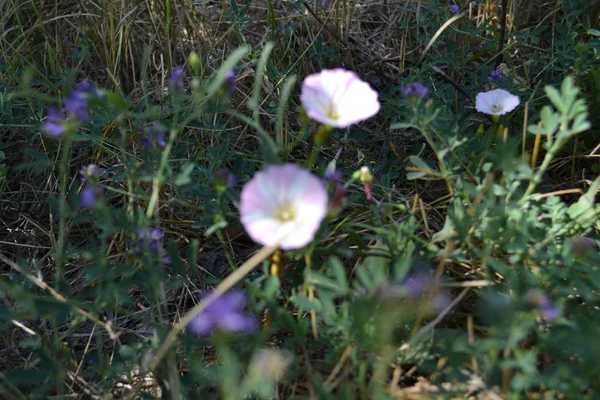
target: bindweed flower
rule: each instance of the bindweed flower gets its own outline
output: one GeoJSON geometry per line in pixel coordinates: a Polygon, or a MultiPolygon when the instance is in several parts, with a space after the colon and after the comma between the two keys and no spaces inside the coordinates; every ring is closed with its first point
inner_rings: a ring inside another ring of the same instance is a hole
{"type": "Polygon", "coordinates": [[[374,116],[380,109],[377,92],[372,89],[369,84],[363,81],[353,72],[338,68],[330,70],[326,69],[319,73],[308,75],[302,83],[300,100],[308,117],[323,124],[338,128],[345,128],[374,116]]]}
{"type": "Polygon", "coordinates": [[[46,135],[51,137],[58,138],[64,135],[67,130],[66,123],[59,112],[53,107],[49,107],[47,110],[47,118],[42,128],[42,130],[46,135]]]}
{"type": "Polygon", "coordinates": [[[476,97],[476,110],[491,115],[503,115],[514,110],[520,103],[519,97],[514,95],[503,89],[495,89],[490,91],[478,93],[476,97]]]}
{"type": "Polygon", "coordinates": [[[236,86],[236,81],[237,77],[234,71],[228,71],[225,76],[224,85],[223,83],[225,93],[229,95],[230,94],[235,90],[236,86]]]}
{"type": "Polygon", "coordinates": [[[503,79],[504,77],[504,72],[501,70],[495,70],[491,72],[490,76],[490,80],[495,81],[499,81],[503,79]]]}
{"type": "Polygon", "coordinates": [[[184,75],[184,71],[182,67],[174,68],[168,81],[168,86],[169,90],[174,91],[184,92],[185,88],[184,87],[184,80],[183,82],[184,75]]]}
{"type": "Polygon", "coordinates": [[[320,179],[303,169],[293,164],[272,165],[261,171],[256,173],[254,177],[244,185],[241,194],[240,207],[241,221],[246,231],[255,242],[265,246],[278,246],[284,250],[297,249],[303,247],[312,241],[322,221],[327,213],[328,197],[327,192],[320,179]]]}
{"type": "Polygon", "coordinates": [[[155,122],[142,128],[141,131],[142,135],[147,135],[147,138],[141,140],[142,145],[147,148],[152,147],[154,144],[156,138],[156,143],[160,149],[164,149],[166,146],[166,142],[165,137],[167,132],[165,127],[161,123],[155,122]]]}
{"type": "Polygon", "coordinates": [[[459,14],[460,12],[459,6],[455,4],[454,4],[447,6],[447,10],[455,14],[459,14]]]}
{"type": "Polygon", "coordinates": [[[80,171],[81,178],[82,182],[86,182],[97,183],[100,176],[104,171],[103,169],[94,164],[89,164],[91,165],[84,166],[80,171]]]}
{"type": "Polygon", "coordinates": [[[138,238],[136,243],[135,243],[133,252],[134,256],[140,256],[144,251],[149,250],[152,255],[159,257],[163,264],[171,264],[171,258],[166,253],[163,246],[163,240],[165,236],[164,232],[154,227],[151,227],[146,229],[142,228],[138,228],[138,238]]]}
{"type": "Polygon", "coordinates": [[[419,82],[413,82],[415,83],[408,84],[402,87],[400,90],[402,96],[408,99],[416,99],[420,100],[424,98],[427,94],[429,90],[419,82]]]}
{"type": "Polygon", "coordinates": [[[525,303],[530,307],[540,310],[544,318],[548,320],[553,320],[559,317],[560,313],[552,304],[545,293],[541,290],[537,289],[531,289],[527,294],[524,299],[525,303]]]}
{"type": "Polygon", "coordinates": [[[201,336],[207,336],[217,330],[226,332],[237,333],[241,332],[250,333],[257,329],[257,322],[253,317],[245,315],[243,310],[247,302],[247,296],[241,291],[237,290],[233,290],[220,296],[207,306],[205,310],[197,316],[187,325],[187,329],[191,332],[201,336]]]}
{"type": "Polygon", "coordinates": [[[102,189],[96,186],[88,186],[82,191],[79,203],[80,207],[84,209],[88,209],[94,207],[97,202],[97,198],[102,195],[102,189]]]}

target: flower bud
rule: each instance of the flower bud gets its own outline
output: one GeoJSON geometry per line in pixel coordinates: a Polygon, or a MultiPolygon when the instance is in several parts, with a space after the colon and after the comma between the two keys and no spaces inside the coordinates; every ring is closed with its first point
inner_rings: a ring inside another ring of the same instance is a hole
{"type": "Polygon", "coordinates": [[[196,52],[192,52],[189,57],[188,60],[190,66],[195,75],[199,75],[200,69],[200,59],[197,53],[196,52]]]}

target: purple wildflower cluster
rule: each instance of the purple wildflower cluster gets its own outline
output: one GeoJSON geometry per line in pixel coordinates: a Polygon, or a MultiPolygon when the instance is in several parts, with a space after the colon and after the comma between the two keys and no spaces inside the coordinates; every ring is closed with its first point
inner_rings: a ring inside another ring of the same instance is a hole
{"type": "Polygon", "coordinates": [[[166,146],[166,139],[167,129],[160,123],[156,121],[152,123],[145,126],[140,129],[142,136],[147,136],[141,140],[141,143],[144,147],[149,148],[153,147],[155,143],[160,149],[164,149],[166,146]]]}
{"type": "Polygon", "coordinates": [[[191,332],[201,336],[207,336],[218,330],[219,331],[235,333],[243,332],[250,333],[257,329],[257,321],[252,317],[245,314],[243,310],[247,303],[247,296],[241,291],[237,290],[233,290],[220,296],[207,306],[208,307],[188,324],[187,329],[191,332]]]}
{"type": "Polygon", "coordinates": [[[460,9],[458,5],[454,4],[450,4],[452,5],[448,5],[447,8],[448,11],[455,14],[459,14],[460,13],[460,9]]]}
{"type": "Polygon", "coordinates": [[[105,171],[94,164],[84,166],[80,171],[81,179],[86,185],[81,194],[80,200],[79,204],[81,208],[88,209],[94,207],[97,201],[97,198],[102,195],[103,191],[98,185],[100,176],[105,171]]]}
{"type": "Polygon", "coordinates": [[[537,289],[531,289],[524,298],[525,304],[532,308],[537,309],[541,312],[544,318],[548,320],[554,320],[560,316],[560,312],[554,307],[544,291],[537,289]]]}
{"type": "Polygon", "coordinates": [[[495,70],[491,72],[490,76],[490,80],[495,81],[499,81],[503,79],[504,78],[504,74],[502,70],[495,70]]]}
{"type": "Polygon", "coordinates": [[[423,271],[419,271],[406,278],[401,285],[406,296],[409,298],[417,299],[423,296],[430,296],[431,300],[431,305],[435,310],[440,310],[446,307],[451,301],[451,300],[448,294],[439,290],[439,285],[431,276],[431,275],[423,271]]]}
{"type": "Polygon", "coordinates": [[[100,99],[101,95],[89,80],[82,80],[74,87],[67,98],[63,102],[63,107],[60,111],[53,107],[47,108],[47,118],[42,128],[43,133],[50,137],[56,138],[60,138],[69,130],[70,126],[86,122],[90,119],[89,108],[90,96],[100,99]]]}
{"type": "Polygon", "coordinates": [[[144,252],[149,251],[154,256],[158,257],[163,264],[170,264],[172,260],[166,253],[163,244],[163,240],[165,236],[164,232],[154,227],[148,228],[138,228],[137,236],[138,236],[137,240],[134,244],[132,252],[134,256],[140,257],[144,252]]]}
{"type": "Polygon", "coordinates": [[[235,90],[236,86],[236,82],[237,76],[234,71],[228,71],[225,76],[224,85],[224,89],[225,93],[229,95],[230,94],[235,90]]]}
{"type": "Polygon", "coordinates": [[[402,87],[400,90],[402,96],[408,99],[412,99],[421,100],[426,96],[429,90],[419,82],[413,82],[415,83],[408,84],[402,87]]]}
{"type": "Polygon", "coordinates": [[[184,92],[185,89],[184,84],[184,71],[182,67],[174,68],[168,81],[168,86],[170,91],[177,92],[184,92]]]}

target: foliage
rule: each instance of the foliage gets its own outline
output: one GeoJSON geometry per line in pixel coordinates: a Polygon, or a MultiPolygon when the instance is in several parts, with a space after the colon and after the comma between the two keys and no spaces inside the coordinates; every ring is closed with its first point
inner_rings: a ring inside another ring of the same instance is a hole
{"type": "Polygon", "coordinates": [[[493,22],[492,1],[477,1],[478,15],[470,18],[462,1],[458,16],[436,3],[382,7],[344,2],[339,10],[301,2],[291,5],[198,2],[197,8],[166,1],[138,7],[127,2],[107,2],[103,12],[85,8],[77,15],[69,2],[11,7],[2,21],[9,28],[1,38],[0,139],[0,301],[1,395],[7,398],[42,398],[75,394],[97,398],[107,395],[176,398],[416,398],[424,396],[498,398],[556,397],[593,399],[600,394],[597,333],[600,279],[597,131],[600,100],[600,40],[595,26],[600,10],[583,1],[562,1],[551,25],[540,8],[527,10],[534,22],[517,20],[499,53],[500,27],[493,22]],[[269,164],[296,163],[326,181],[330,210],[311,243],[300,249],[281,250],[257,246],[246,234],[239,215],[241,187],[269,164]],[[340,129],[317,125],[300,106],[300,84],[309,74],[338,65],[353,70],[378,91],[381,109],[375,118],[340,129]],[[492,117],[474,111],[475,94],[499,87],[521,97],[520,107],[509,113],[492,117]],[[401,61],[378,63],[377,47],[358,44],[370,30],[382,48],[402,48],[401,61]],[[234,285],[248,296],[234,311],[216,301],[234,285]],[[185,329],[193,318],[210,314],[213,334],[185,329]],[[382,12],[403,42],[402,47],[377,28],[382,12]],[[230,318],[254,316],[256,327],[228,331],[230,318]],[[94,83],[83,90],[77,76],[85,76],[94,83]],[[78,18],[79,25],[63,25],[61,18],[78,18]],[[48,107],[66,108],[53,116],[48,107]],[[256,41],[257,31],[269,41],[256,41]],[[345,32],[342,21],[353,21],[345,32]]]}

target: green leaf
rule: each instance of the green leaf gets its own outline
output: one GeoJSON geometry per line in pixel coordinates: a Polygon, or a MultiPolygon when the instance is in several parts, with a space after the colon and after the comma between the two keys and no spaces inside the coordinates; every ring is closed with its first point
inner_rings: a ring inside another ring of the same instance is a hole
{"type": "Polygon", "coordinates": [[[331,257],[329,261],[331,265],[331,270],[337,282],[342,288],[347,289],[348,285],[346,273],[345,269],[339,259],[335,257],[331,257]]]}
{"type": "Polygon", "coordinates": [[[257,112],[259,105],[259,98],[264,76],[267,62],[271,52],[274,46],[273,42],[267,42],[263,49],[255,71],[255,80],[252,95],[250,100],[248,103],[248,108],[253,111],[257,112]]]}
{"type": "Polygon", "coordinates": [[[564,108],[563,100],[559,91],[555,88],[551,86],[547,86],[546,85],[545,90],[547,96],[554,105],[556,109],[562,112],[564,108]]]}
{"type": "Polygon", "coordinates": [[[313,310],[317,312],[321,311],[322,307],[320,302],[317,298],[311,301],[308,297],[299,294],[290,297],[291,302],[295,305],[302,311],[311,311],[313,310]]]}
{"type": "Polygon", "coordinates": [[[427,171],[431,171],[432,170],[430,166],[418,156],[409,156],[409,161],[414,165],[420,169],[427,171]]]}
{"type": "Polygon", "coordinates": [[[395,123],[390,126],[390,129],[406,129],[414,127],[415,126],[411,123],[395,123]]]}
{"type": "Polygon", "coordinates": [[[586,194],[580,197],[578,201],[570,206],[567,210],[568,215],[574,220],[584,227],[589,225],[597,220],[597,211],[594,207],[595,197],[600,187],[600,177],[598,177],[589,188],[586,194]]]}
{"type": "Polygon", "coordinates": [[[225,112],[231,115],[246,123],[250,126],[256,129],[263,154],[263,160],[268,164],[278,164],[281,162],[279,156],[279,149],[269,134],[259,125],[254,121],[247,116],[232,110],[228,110],[225,112]]]}
{"type": "Polygon", "coordinates": [[[40,383],[44,381],[48,376],[46,371],[30,369],[22,369],[18,368],[11,371],[6,372],[4,377],[6,381],[15,384],[25,384],[40,383]]]}
{"type": "Polygon", "coordinates": [[[588,29],[587,34],[589,34],[595,36],[600,36],[600,30],[594,29],[588,29]]]}
{"type": "Polygon", "coordinates": [[[224,218],[208,228],[207,229],[205,232],[205,236],[207,236],[207,237],[211,235],[218,230],[223,229],[229,224],[227,222],[224,218]]]}
{"type": "Polygon", "coordinates": [[[177,177],[175,181],[175,185],[177,186],[181,186],[189,183],[191,180],[190,176],[194,169],[196,165],[195,162],[190,161],[183,167],[182,171],[177,177]]]}
{"type": "Polygon", "coordinates": [[[427,174],[422,172],[410,172],[406,174],[407,180],[414,180],[422,178],[426,176],[427,176],[427,174]]]}
{"type": "Polygon", "coordinates": [[[125,111],[129,109],[130,107],[129,103],[122,97],[119,95],[111,91],[107,90],[103,90],[102,93],[105,96],[109,103],[116,107],[118,111],[125,111]]]}
{"type": "Polygon", "coordinates": [[[131,346],[127,345],[124,345],[119,348],[119,354],[123,359],[128,360],[135,358],[136,352],[131,346]]]}
{"type": "Polygon", "coordinates": [[[275,133],[276,131],[277,144],[280,148],[283,147],[283,125],[284,115],[292,88],[296,81],[296,76],[292,75],[284,82],[283,87],[281,91],[280,98],[280,102],[277,111],[276,128],[275,133]]]}

